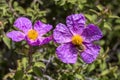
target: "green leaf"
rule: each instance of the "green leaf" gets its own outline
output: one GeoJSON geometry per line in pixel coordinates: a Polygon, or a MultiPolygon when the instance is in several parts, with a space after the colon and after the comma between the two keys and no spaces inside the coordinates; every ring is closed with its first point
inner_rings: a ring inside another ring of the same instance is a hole
{"type": "Polygon", "coordinates": [[[36,67],[40,67],[45,68],[46,67],[44,63],[40,62],[35,62],[34,66],[36,67]]]}
{"type": "Polygon", "coordinates": [[[22,58],[22,65],[24,68],[25,69],[26,69],[28,61],[26,57],[22,58]]]}
{"type": "Polygon", "coordinates": [[[66,1],[67,0],[62,0],[57,4],[61,4],[59,5],[61,6],[65,5],[66,1]]]}
{"type": "Polygon", "coordinates": [[[40,69],[41,68],[36,67],[33,67],[33,72],[39,77],[43,76],[42,75],[42,73],[40,69]]]}
{"type": "Polygon", "coordinates": [[[94,22],[97,17],[98,16],[94,15],[85,14],[86,18],[91,22],[94,22]]]}
{"type": "Polygon", "coordinates": [[[112,30],[110,24],[106,22],[104,24],[104,28],[109,29],[107,30],[112,30]]]}
{"type": "Polygon", "coordinates": [[[33,75],[29,74],[26,75],[25,74],[23,80],[35,80],[33,77],[33,75]]]}
{"type": "Polygon", "coordinates": [[[109,15],[109,18],[120,18],[119,16],[111,15],[109,15]]]}
{"type": "Polygon", "coordinates": [[[22,63],[21,65],[21,60],[17,60],[17,68],[18,72],[20,70],[22,70],[22,65],[21,67],[22,63]]]}
{"type": "Polygon", "coordinates": [[[14,2],[13,5],[14,7],[18,7],[18,2],[14,2]]]}
{"type": "Polygon", "coordinates": [[[80,5],[77,6],[81,9],[83,9],[84,6],[80,4],[80,5]]]}
{"type": "Polygon", "coordinates": [[[23,14],[25,13],[25,10],[21,7],[17,7],[16,6],[15,11],[21,12],[19,13],[23,14]]]}
{"type": "Polygon", "coordinates": [[[102,70],[101,76],[104,76],[110,73],[110,70],[108,69],[103,71],[102,70]]]}
{"type": "Polygon", "coordinates": [[[79,3],[86,3],[88,1],[86,0],[79,0],[79,3]]]}
{"type": "Polygon", "coordinates": [[[6,44],[9,49],[11,49],[10,40],[8,37],[4,36],[3,38],[3,42],[6,44]]]}
{"type": "Polygon", "coordinates": [[[93,9],[90,9],[88,10],[98,15],[100,15],[100,13],[93,9]]]}
{"type": "Polygon", "coordinates": [[[116,21],[116,23],[120,23],[120,19],[116,19],[115,23],[116,21]]]}
{"type": "Polygon", "coordinates": [[[75,4],[76,2],[76,0],[67,0],[68,3],[75,4]]]}
{"type": "Polygon", "coordinates": [[[92,16],[88,14],[85,14],[85,17],[90,21],[92,21],[92,16]]]}
{"type": "Polygon", "coordinates": [[[95,64],[92,64],[88,66],[88,71],[90,72],[94,70],[95,68],[95,64]]]}
{"type": "Polygon", "coordinates": [[[76,74],[75,76],[77,79],[84,80],[84,79],[83,75],[79,74],[76,74]]]}
{"type": "Polygon", "coordinates": [[[97,8],[101,11],[104,9],[102,5],[99,4],[98,6],[97,4],[97,8]]]}
{"type": "Polygon", "coordinates": [[[20,70],[16,72],[14,77],[15,79],[16,80],[23,80],[23,78],[24,72],[21,70],[20,70]]]}
{"type": "Polygon", "coordinates": [[[100,65],[101,70],[103,70],[107,67],[106,66],[105,62],[101,62],[103,63],[100,65]]]}

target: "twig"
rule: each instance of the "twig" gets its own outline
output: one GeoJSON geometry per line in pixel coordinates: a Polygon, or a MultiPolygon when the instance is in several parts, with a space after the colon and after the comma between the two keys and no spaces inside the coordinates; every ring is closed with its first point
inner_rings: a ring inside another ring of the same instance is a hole
{"type": "Polygon", "coordinates": [[[42,72],[45,73],[46,72],[49,65],[54,58],[54,55],[53,57],[49,57],[49,60],[44,60],[45,63],[46,61],[46,69],[42,72]]]}
{"type": "Polygon", "coordinates": [[[103,18],[100,18],[95,24],[97,25],[98,24],[102,22],[103,18]]]}
{"type": "Polygon", "coordinates": [[[33,58],[32,57],[33,51],[33,47],[31,46],[29,46],[29,50],[28,57],[28,66],[25,71],[25,74],[32,66],[32,62],[33,58]]]}
{"type": "Polygon", "coordinates": [[[10,10],[13,14],[15,17],[19,17],[19,15],[17,14],[12,6],[12,4],[11,0],[6,0],[6,4],[7,3],[10,10]]]}
{"type": "Polygon", "coordinates": [[[33,51],[32,46],[30,46],[29,51],[28,58],[29,56],[29,64],[31,67],[32,63],[32,55],[33,51]]]}

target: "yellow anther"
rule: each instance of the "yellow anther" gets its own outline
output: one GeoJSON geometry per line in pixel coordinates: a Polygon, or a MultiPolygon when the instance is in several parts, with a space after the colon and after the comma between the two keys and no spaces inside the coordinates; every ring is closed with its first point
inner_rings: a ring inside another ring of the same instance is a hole
{"type": "Polygon", "coordinates": [[[36,40],[38,36],[38,32],[37,31],[32,29],[33,30],[29,30],[27,35],[29,39],[34,40],[36,40]]]}
{"type": "Polygon", "coordinates": [[[74,35],[72,38],[72,42],[74,45],[78,45],[78,46],[82,44],[83,40],[83,38],[79,35],[74,35]]]}

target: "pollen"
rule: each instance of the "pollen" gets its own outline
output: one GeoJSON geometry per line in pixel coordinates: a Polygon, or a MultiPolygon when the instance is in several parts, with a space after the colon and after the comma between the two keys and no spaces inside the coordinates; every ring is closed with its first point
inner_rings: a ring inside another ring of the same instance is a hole
{"type": "Polygon", "coordinates": [[[82,44],[83,40],[83,38],[79,35],[74,35],[72,38],[72,42],[74,45],[78,45],[78,46],[82,44]]]}
{"type": "Polygon", "coordinates": [[[37,31],[32,29],[33,30],[29,30],[27,35],[29,39],[34,40],[36,40],[38,36],[38,32],[37,31]]]}

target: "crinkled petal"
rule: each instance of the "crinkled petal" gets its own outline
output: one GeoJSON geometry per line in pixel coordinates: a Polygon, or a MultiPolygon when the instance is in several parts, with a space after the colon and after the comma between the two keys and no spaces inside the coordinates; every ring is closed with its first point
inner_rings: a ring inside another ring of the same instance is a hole
{"type": "Polygon", "coordinates": [[[39,46],[40,45],[41,45],[49,43],[53,38],[53,36],[48,36],[50,37],[43,37],[39,38],[40,42],[39,46]]]}
{"type": "Polygon", "coordinates": [[[17,31],[12,31],[7,33],[7,37],[11,38],[13,41],[18,42],[24,39],[25,38],[25,34],[23,32],[17,31]]]}
{"type": "Polygon", "coordinates": [[[96,60],[96,59],[98,55],[100,50],[100,46],[92,44],[85,44],[86,48],[84,52],[80,53],[81,56],[84,62],[89,64],[90,63],[91,63],[96,60]]]}
{"type": "Polygon", "coordinates": [[[65,43],[67,44],[63,44],[59,46],[56,50],[57,55],[60,60],[65,63],[75,63],[77,59],[77,51],[75,47],[75,46],[70,43],[65,43]]]}
{"type": "Polygon", "coordinates": [[[39,46],[40,42],[40,40],[39,39],[33,40],[29,39],[26,35],[26,40],[29,45],[34,46],[39,46]]]}
{"type": "Polygon", "coordinates": [[[56,26],[56,27],[53,32],[53,36],[54,40],[58,43],[64,43],[71,42],[72,38],[73,35],[71,34],[69,30],[64,24],[60,23],[56,26]]]}
{"type": "Polygon", "coordinates": [[[24,31],[22,32],[27,33],[29,29],[32,29],[32,23],[28,18],[24,17],[20,17],[14,22],[14,26],[18,28],[18,29],[24,31]]]}
{"type": "Polygon", "coordinates": [[[45,24],[40,21],[38,21],[34,24],[34,28],[37,32],[38,30],[39,35],[41,36],[47,33],[48,32],[52,29],[52,25],[48,24],[45,24]]]}
{"type": "Polygon", "coordinates": [[[67,26],[73,34],[81,34],[84,28],[86,20],[83,14],[73,14],[71,15],[66,18],[66,22],[67,26]]]}
{"type": "Polygon", "coordinates": [[[84,40],[84,42],[88,42],[89,43],[93,41],[98,40],[101,38],[102,38],[102,33],[100,29],[96,26],[93,24],[91,24],[87,26],[84,30],[81,35],[83,36],[84,40]]]}

